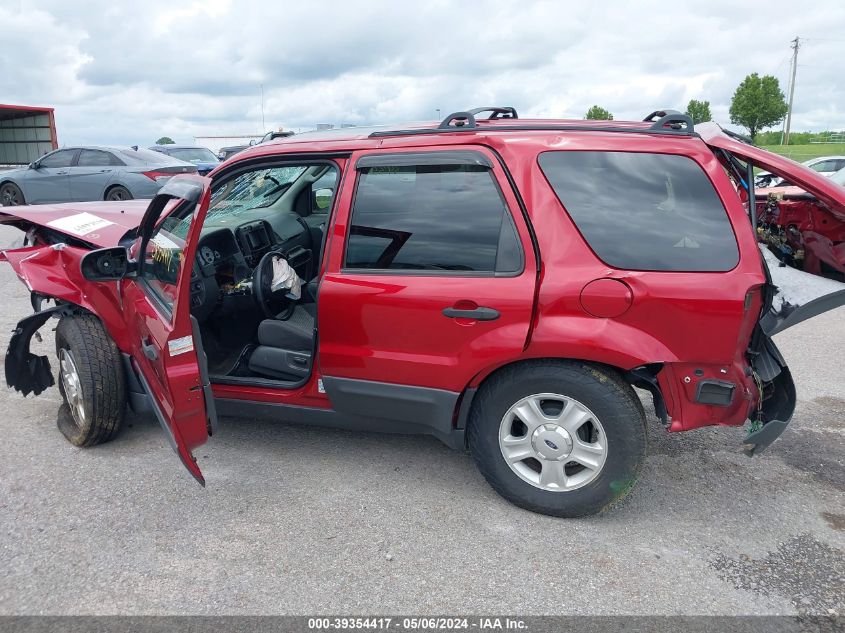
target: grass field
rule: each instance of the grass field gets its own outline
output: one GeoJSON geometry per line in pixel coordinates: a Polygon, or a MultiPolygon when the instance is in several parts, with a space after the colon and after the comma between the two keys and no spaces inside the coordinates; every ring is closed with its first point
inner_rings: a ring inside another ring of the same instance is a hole
{"type": "Polygon", "coordinates": [[[823,156],[845,156],[845,143],[838,143],[824,144],[821,143],[817,144],[795,145],[784,146],[778,145],[761,146],[762,148],[775,153],[783,155],[798,162],[802,162],[812,158],[823,156]]]}

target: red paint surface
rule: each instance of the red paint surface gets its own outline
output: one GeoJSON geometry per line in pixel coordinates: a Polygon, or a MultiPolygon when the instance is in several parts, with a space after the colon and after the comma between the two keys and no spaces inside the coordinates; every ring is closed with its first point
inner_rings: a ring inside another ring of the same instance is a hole
{"type": "MultiPolygon", "coordinates": [[[[524,272],[513,277],[467,277],[369,273],[342,269],[349,210],[354,194],[356,171],[345,168],[338,191],[321,266],[319,297],[319,347],[314,377],[305,387],[296,390],[216,385],[213,392],[220,397],[319,407],[331,406],[315,385],[320,374],[462,391],[504,365],[532,358],[566,358],[602,363],[626,370],[654,362],[664,365],[658,377],[675,431],[713,424],[742,424],[758,399],[757,387],[746,374],[746,350],[761,309],[760,289],[765,280],[755,237],[737,193],[709,147],[699,138],[592,132],[526,132],[503,134],[485,131],[371,139],[354,130],[332,135],[332,140],[288,139],[267,143],[245,151],[213,170],[212,177],[224,176],[230,168],[257,157],[349,151],[356,157],[372,151],[471,148],[485,152],[495,164],[494,173],[514,218],[525,254],[524,272]],[[632,272],[608,267],[589,249],[537,165],[537,155],[544,150],[593,150],[679,153],[696,161],[710,178],[726,209],[736,236],[741,258],[733,270],[721,273],[632,272]],[[727,408],[696,404],[693,397],[698,379],[728,380],[738,385],[733,403],[727,408]],[[501,318],[484,322],[444,318],[441,309],[463,303],[496,308],[501,318]],[[513,187],[498,159],[500,154],[506,160],[513,187]],[[530,229],[536,234],[537,259],[530,229]],[[519,200],[524,201],[528,218],[524,217],[519,200]]],[[[77,264],[83,248],[52,252],[42,249],[9,252],[6,257],[35,290],[84,306],[99,315],[120,348],[138,358],[139,333],[144,333],[160,345],[188,333],[187,310],[178,306],[172,325],[157,313],[134,280],[123,280],[119,294],[116,284],[92,284],[81,279],[77,264]]],[[[156,397],[165,405],[188,450],[204,442],[201,401],[186,393],[196,381],[195,354],[185,354],[157,367],[148,362],[143,371],[157,377],[156,397]]],[[[110,246],[141,220],[142,203],[95,203],[14,209],[15,216],[37,223],[84,210],[113,221],[115,228],[91,243],[110,246]]],[[[702,134],[708,143],[757,158],[761,165],[793,174],[835,210],[845,211],[845,197],[823,176],[755,148],[749,148],[704,125],[702,134]]],[[[189,238],[188,258],[193,256],[197,240],[189,238]]],[[[501,122],[484,122],[492,131],[501,122]]],[[[635,129],[643,124],[621,124],[635,129]]],[[[183,279],[179,296],[185,296],[183,279]]]]}

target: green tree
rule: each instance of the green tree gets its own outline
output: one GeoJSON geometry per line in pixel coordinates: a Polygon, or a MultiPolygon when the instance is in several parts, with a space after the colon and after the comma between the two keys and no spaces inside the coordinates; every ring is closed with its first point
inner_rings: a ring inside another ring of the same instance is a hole
{"type": "Polygon", "coordinates": [[[780,89],[778,80],[773,76],[767,75],[760,77],[756,72],[745,78],[736,90],[733,96],[730,108],[730,119],[732,123],[746,127],[753,142],[761,129],[775,125],[783,120],[788,109],[783,93],[780,89]]]}
{"type": "Polygon", "coordinates": [[[709,101],[700,101],[693,99],[689,101],[686,110],[686,114],[692,118],[694,124],[707,122],[712,120],[709,101]]]}
{"type": "Polygon", "coordinates": [[[594,105],[590,107],[585,116],[585,119],[590,120],[613,120],[613,115],[606,109],[598,105],[594,105]]]}
{"type": "Polygon", "coordinates": [[[170,137],[164,136],[155,141],[157,145],[175,144],[174,143],[174,142],[170,137]]]}

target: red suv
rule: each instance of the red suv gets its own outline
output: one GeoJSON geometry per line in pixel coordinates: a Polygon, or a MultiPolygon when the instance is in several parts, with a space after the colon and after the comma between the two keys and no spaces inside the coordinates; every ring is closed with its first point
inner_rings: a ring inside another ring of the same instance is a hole
{"type": "Polygon", "coordinates": [[[8,208],[1,220],[27,231],[27,246],[2,253],[31,292],[35,312],[18,323],[6,359],[6,382],[23,393],[39,393],[54,383],[48,360],[28,349],[33,332],[55,316],[60,392],[59,428],[75,446],[98,445],[117,434],[126,408],[154,413],[185,466],[200,483],[205,482],[192,452],[212,435],[218,416],[269,416],[280,421],[436,436],[451,447],[469,450],[489,483],[504,497],[525,508],[562,517],[598,513],[623,496],[636,481],[646,450],[646,417],[634,386],[651,392],[656,413],[670,432],[751,421],[745,441],[749,453],[763,449],[781,433],[793,414],[796,390],[771,334],[845,301],[845,284],[783,265],[758,239],[757,212],[749,213],[754,166],[779,174],[811,194],[819,210],[840,222],[845,216],[845,191],[813,171],[757,148],[709,123],[694,128],[688,117],[670,111],[653,113],[644,122],[524,120],[511,108],[478,108],[430,125],[344,129],[298,135],[254,147],[202,177],[175,177],[152,200],[8,208]]]}

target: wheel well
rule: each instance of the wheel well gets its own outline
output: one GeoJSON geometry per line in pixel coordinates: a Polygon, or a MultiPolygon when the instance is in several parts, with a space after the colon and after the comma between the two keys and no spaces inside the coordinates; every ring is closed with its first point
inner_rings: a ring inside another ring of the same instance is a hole
{"type": "Polygon", "coordinates": [[[649,391],[653,397],[655,412],[664,424],[669,424],[664,399],[656,378],[657,374],[662,368],[662,363],[648,364],[629,370],[603,363],[583,359],[548,357],[517,360],[503,365],[488,373],[475,387],[471,383],[463,392],[458,402],[455,414],[455,424],[457,429],[465,429],[470,415],[477,400],[476,395],[490,382],[493,377],[506,370],[512,370],[520,367],[555,362],[579,363],[593,367],[609,374],[627,385],[649,391]]]}
{"type": "Polygon", "coordinates": [[[103,200],[106,200],[108,196],[110,191],[111,191],[115,188],[119,187],[129,191],[128,187],[120,183],[111,183],[105,190],[103,196],[103,200]]]}

